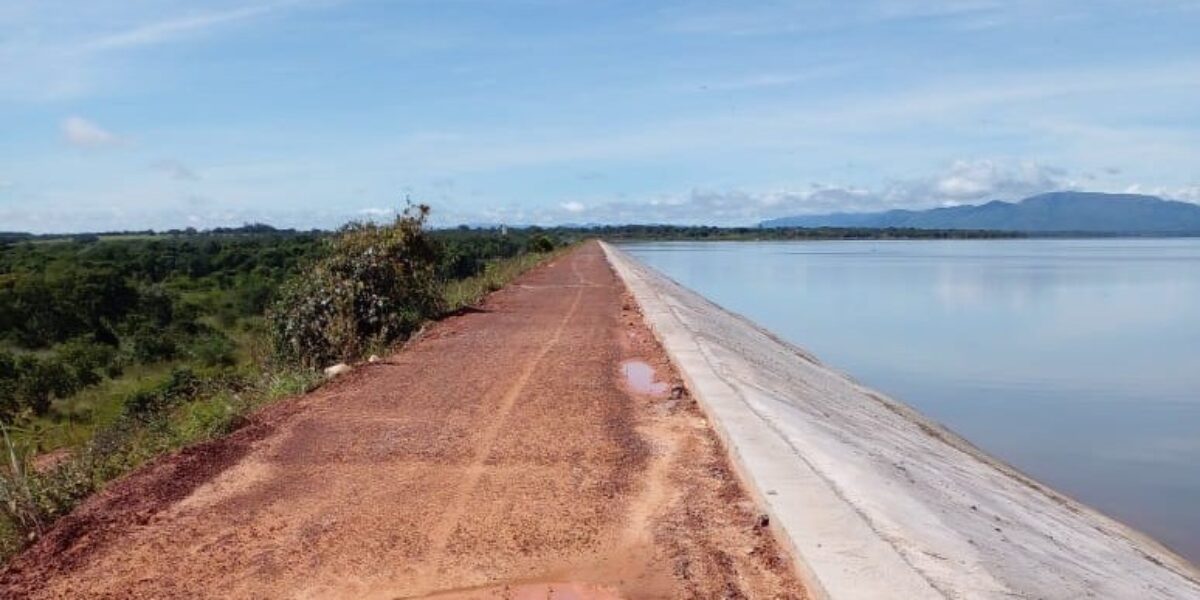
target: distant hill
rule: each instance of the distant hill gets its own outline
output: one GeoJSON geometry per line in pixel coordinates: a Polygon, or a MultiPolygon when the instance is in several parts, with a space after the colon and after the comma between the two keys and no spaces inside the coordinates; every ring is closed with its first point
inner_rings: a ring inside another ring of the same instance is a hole
{"type": "Polygon", "coordinates": [[[979,205],[960,206],[919,211],[901,210],[871,213],[841,213],[787,217],[761,222],[761,227],[848,227],[993,230],[1032,232],[1058,232],[1150,234],[1200,234],[1200,205],[1168,200],[1146,195],[1081,192],[1053,192],[1030,197],[1016,203],[994,201],[979,205]]]}

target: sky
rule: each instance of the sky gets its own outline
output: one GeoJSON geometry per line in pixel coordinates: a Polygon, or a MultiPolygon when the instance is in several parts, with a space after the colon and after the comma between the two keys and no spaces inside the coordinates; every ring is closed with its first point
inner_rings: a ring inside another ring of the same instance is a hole
{"type": "Polygon", "coordinates": [[[432,205],[434,224],[660,223],[742,225],[793,214],[928,207],[1018,199],[1045,191],[1068,189],[1149,193],[1200,204],[1200,0],[869,0],[752,2],[577,0],[283,0],[255,2],[6,0],[0,3],[0,230],[45,232],[201,228],[263,222],[285,227],[332,227],[354,219],[386,219],[408,199],[432,205]]]}

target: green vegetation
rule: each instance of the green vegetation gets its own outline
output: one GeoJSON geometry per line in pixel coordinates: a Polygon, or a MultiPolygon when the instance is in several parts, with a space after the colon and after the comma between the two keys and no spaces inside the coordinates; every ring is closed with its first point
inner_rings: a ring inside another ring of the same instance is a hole
{"type": "MultiPolygon", "coordinates": [[[[443,289],[443,302],[448,312],[457,312],[478,302],[489,293],[499,289],[522,273],[546,259],[547,253],[531,252],[510,257],[488,261],[482,271],[475,275],[462,279],[447,281],[443,289]]],[[[550,255],[563,251],[560,249],[550,249],[550,255]]]]}
{"type": "Polygon", "coordinates": [[[12,423],[32,417],[45,417],[72,407],[55,405],[128,369],[167,363],[192,364],[204,367],[228,367],[250,358],[243,353],[246,339],[262,328],[261,315],[277,287],[300,266],[323,251],[317,235],[269,232],[251,226],[249,233],[213,234],[108,240],[27,242],[0,249],[0,419],[12,423]]]}
{"type": "Polygon", "coordinates": [[[259,225],[208,232],[136,232],[51,238],[11,235],[0,241],[0,431],[5,455],[0,468],[0,556],[12,555],[83,498],[116,477],[158,455],[230,432],[252,411],[273,399],[307,390],[319,383],[318,369],[341,360],[353,360],[406,338],[426,321],[474,303],[575,238],[543,230],[461,229],[431,232],[425,228],[426,206],[408,209],[391,225],[351,224],[334,233],[282,231],[259,225]]]}
{"type": "Polygon", "coordinates": [[[310,268],[284,286],[269,316],[273,344],[278,358],[313,369],[362,354],[365,348],[385,346],[412,333],[427,319],[442,313],[441,283],[438,277],[439,257],[437,245],[422,228],[428,208],[422,206],[408,209],[389,227],[370,223],[349,225],[329,241],[329,251],[310,268]]]}
{"type": "Polygon", "coordinates": [[[52,460],[40,462],[35,457],[38,428],[37,422],[21,427],[0,423],[7,463],[0,482],[0,556],[9,556],[40,535],[54,520],[70,511],[81,500],[112,479],[161,454],[233,431],[248,413],[271,400],[311,389],[319,379],[312,371],[294,370],[265,373],[197,371],[187,368],[175,368],[168,375],[139,381],[124,398],[113,419],[69,453],[41,455],[52,460]]]}

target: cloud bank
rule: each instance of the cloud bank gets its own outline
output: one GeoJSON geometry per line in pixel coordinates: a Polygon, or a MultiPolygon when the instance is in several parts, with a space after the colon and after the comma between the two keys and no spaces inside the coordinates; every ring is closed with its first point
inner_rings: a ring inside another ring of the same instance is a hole
{"type": "Polygon", "coordinates": [[[528,219],[534,222],[615,223],[650,223],[749,225],[765,219],[796,215],[838,212],[867,212],[899,208],[920,209],[999,200],[1018,200],[1035,194],[1082,187],[1063,169],[1034,162],[981,159],[953,161],[943,171],[927,177],[892,181],[874,188],[814,182],[804,187],[760,190],[738,189],[695,189],[683,194],[666,195],[640,200],[624,199],[562,202],[555,211],[510,214],[515,220],[528,219]]]}

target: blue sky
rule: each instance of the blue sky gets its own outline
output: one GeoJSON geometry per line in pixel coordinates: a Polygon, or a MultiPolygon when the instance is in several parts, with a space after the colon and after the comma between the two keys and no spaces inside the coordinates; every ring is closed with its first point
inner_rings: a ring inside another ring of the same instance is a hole
{"type": "Polygon", "coordinates": [[[787,214],[944,205],[1021,197],[1054,189],[1140,191],[1200,203],[1200,0],[988,0],[755,2],[503,0],[292,0],[249,2],[7,0],[0,4],[0,230],[64,231],[217,226],[262,221],[284,226],[321,227],[388,214],[408,197],[433,205],[437,223],[653,222],[743,224],[787,214]]]}

